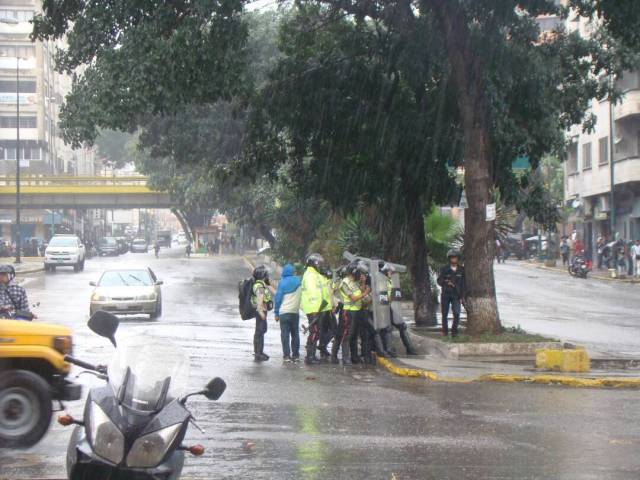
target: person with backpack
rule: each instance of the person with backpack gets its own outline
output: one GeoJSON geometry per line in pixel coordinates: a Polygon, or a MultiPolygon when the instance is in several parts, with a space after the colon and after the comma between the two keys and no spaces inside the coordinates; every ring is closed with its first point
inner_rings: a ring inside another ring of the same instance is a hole
{"type": "Polygon", "coordinates": [[[256,362],[260,362],[269,360],[269,356],[264,353],[264,337],[267,331],[267,319],[268,311],[273,308],[272,296],[276,293],[274,289],[270,284],[268,270],[265,265],[260,265],[254,269],[252,276],[254,281],[252,289],[252,295],[251,300],[255,310],[255,318],[256,322],[254,336],[254,358],[256,362]]]}
{"type": "Polygon", "coordinates": [[[286,264],[283,268],[280,281],[277,289],[275,293],[275,305],[274,309],[276,322],[280,324],[281,337],[283,352],[283,360],[286,362],[297,362],[299,358],[300,337],[299,332],[299,314],[301,295],[301,282],[300,278],[294,275],[294,267],[290,264],[286,264]]]}
{"type": "Polygon", "coordinates": [[[437,281],[438,285],[442,288],[441,299],[442,323],[442,336],[448,336],[448,315],[450,306],[453,312],[453,321],[451,331],[453,337],[458,336],[458,328],[460,320],[461,308],[461,304],[464,304],[465,280],[464,267],[459,264],[460,254],[459,250],[451,249],[447,254],[449,265],[443,267],[440,271],[437,281]]]}

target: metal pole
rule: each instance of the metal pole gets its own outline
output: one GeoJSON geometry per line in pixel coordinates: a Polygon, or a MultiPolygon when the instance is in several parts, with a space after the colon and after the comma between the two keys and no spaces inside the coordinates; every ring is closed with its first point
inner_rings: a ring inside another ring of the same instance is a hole
{"type": "Polygon", "coordinates": [[[17,135],[16,152],[16,243],[17,247],[16,250],[15,263],[21,263],[21,224],[20,181],[20,119],[19,96],[19,60],[18,47],[16,44],[16,106],[17,122],[16,131],[17,135]]]}
{"type": "MultiPolygon", "coordinates": [[[[614,109],[612,95],[610,92],[609,99],[609,113],[610,117],[609,120],[610,134],[609,145],[610,153],[609,151],[610,174],[610,231],[612,240],[615,240],[616,224],[615,201],[615,143],[614,138],[615,132],[614,109]]],[[[611,79],[611,87],[613,92],[614,84],[614,77],[612,74],[611,79]]]]}

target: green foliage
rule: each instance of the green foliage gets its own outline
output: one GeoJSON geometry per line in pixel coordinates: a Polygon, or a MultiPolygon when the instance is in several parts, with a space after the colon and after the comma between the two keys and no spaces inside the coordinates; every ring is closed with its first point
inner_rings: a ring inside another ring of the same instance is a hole
{"type": "Polygon", "coordinates": [[[35,15],[32,38],[42,40],[66,37],[67,47],[56,54],[56,69],[72,74],[79,67],[84,67],[81,73],[75,73],[71,92],[67,97],[60,113],[61,132],[65,142],[77,147],[86,142],[93,143],[101,128],[131,131],[144,124],[149,116],[173,114],[188,105],[208,104],[241,92],[246,85],[243,80],[246,58],[247,27],[241,16],[243,2],[239,0],[177,2],[113,0],[108,2],[84,0],[68,1],[44,0],[43,15],[35,15]]]}
{"type": "Polygon", "coordinates": [[[95,144],[98,150],[98,153],[104,163],[114,168],[121,168],[134,161],[136,155],[135,151],[137,143],[137,136],[124,132],[109,130],[101,130],[96,140],[95,144]]]}
{"type": "Polygon", "coordinates": [[[448,250],[452,248],[461,248],[463,240],[463,231],[459,222],[450,215],[442,214],[437,208],[433,208],[429,214],[425,216],[425,234],[427,246],[429,254],[430,265],[436,269],[448,263],[447,256],[448,250]]]}
{"type": "Polygon", "coordinates": [[[360,212],[355,212],[346,217],[341,226],[337,240],[337,244],[343,251],[347,250],[355,254],[370,258],[375,257],[380,258],[382,247],[382,243],[378,234],[370,228],[364,215],[360,212]]]}

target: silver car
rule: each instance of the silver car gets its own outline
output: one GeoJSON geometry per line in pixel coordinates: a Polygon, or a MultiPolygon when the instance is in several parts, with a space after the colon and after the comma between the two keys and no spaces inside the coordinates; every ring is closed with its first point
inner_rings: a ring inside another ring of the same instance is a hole
{"type": "Polygon", "coordinates": [[[147,314],[154,319],[159,317],[162,313],[162,307],[161,286],[163,282],[157,279],[154,273],[151,269],[134,269],[108,270],[104,272],[98,282],[89,282],[95,287],[91,296],[90,316],[100,309],[118,315],[134,315],[147,314]]]}

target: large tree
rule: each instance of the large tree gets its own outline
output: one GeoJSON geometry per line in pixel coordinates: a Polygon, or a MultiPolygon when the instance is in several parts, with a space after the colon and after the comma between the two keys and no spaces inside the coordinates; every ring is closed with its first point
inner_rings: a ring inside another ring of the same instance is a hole
{"type": "Polygon", "coordinates": [[[396,242],[396,248],[384,248],[385,251],[408,253],[393,260],[408,261],[414,285],[415,320],[419,324],[431,323],[435,318],[435,305],[430,294],[424,215],[435,201],[447,201],[454,190],[453,168],[460,159],[460,139],[457,133],[455,104],[447,74],[443,71],[436,39],[432,39],[432,49],[417,49],[418,45],[428,42],[433,28],[427,23],[405,35],[400,28],[390,28],[377,21],[347,19],[333,16],[328,9],[302,5],[283,27],[280,44],[284,57],[273,71],[257,105],[253,120],[254,160],[258,167],[269,171],[282,162],[292,165],[291,172],[304,197],[325,199],[335,209],[345,213],[366,211],[378,217],[388,243],[396,242]]]}

